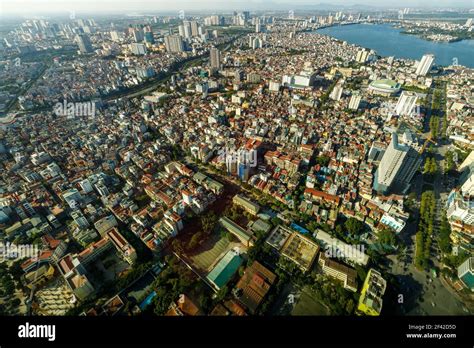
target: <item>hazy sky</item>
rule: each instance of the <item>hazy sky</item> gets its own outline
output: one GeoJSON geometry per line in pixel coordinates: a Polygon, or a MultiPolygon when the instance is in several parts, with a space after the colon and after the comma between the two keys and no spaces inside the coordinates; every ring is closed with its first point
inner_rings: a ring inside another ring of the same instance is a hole
{"type": "Polygon", "coordinates": [[[16,13],[21,14],[34,14],[57,13],[73,11],[88,13],[126,12],[131,11],[137,12],[185,10],[204,10],[209,11],[250,9],[248,10],[296,9],[306,5],[315,8],[321,3],[335,5],[360,5],[395,7],[451,7],[474,8],[474,0],[318,0],[221,0],[0,0],[0,11],[4,14],[16,13]]]}

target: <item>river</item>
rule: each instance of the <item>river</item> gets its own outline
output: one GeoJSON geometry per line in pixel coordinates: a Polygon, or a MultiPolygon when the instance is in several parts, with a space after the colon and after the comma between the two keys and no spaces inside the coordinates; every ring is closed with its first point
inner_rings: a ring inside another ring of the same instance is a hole
{"type": "Polygon", "coordinates": [[[420,60],[424,54],[431,53],[435,55],[435,64],[445,66],[452,65],[457,59],[457,63],[467,67],[474,68],[474,40],[464,40],[451,43],[428,41],[413,35],[402,34],[400,29],[394,27],[389,24],[356,24],[352,25],[335,26],[318,29],[317,33],[331,36],[341,40],[367,48],[375,50],[379,56],[394,56],[397,58],[403,58],[420,60]]]}

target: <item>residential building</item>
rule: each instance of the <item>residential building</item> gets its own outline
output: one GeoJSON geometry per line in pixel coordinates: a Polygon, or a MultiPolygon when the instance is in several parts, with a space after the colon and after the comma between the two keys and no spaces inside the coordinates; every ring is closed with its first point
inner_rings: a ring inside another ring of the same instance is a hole
{"type": "Polygon", "coordinates": [[[471,256],[462,263],[458,268],[458,276],[465,286],[472,291],[474,291],[474,256],[471,256]]]}
{"type": "Polygon", "coordinates": [[[411,115],[415,107],[418,97],[415,92],[403,91],[399,98],[395,109],[395,113],[398,115],[402,115],[403,116],[407,115],[411,115]]]}
{"type": "Polygon", "coordinates": [[[356,313],[366,315],[372,316],[376,316],[380,315],[382,308],[383,300],[382,298],[385,292],[387,285],[386,280],[382,277],[380,273],[374,269],[370,269],[367,275],[362,288],[360,296],[356,313]]]}
{"type": "Polygon", "coordinates": [[[392,139],[384,154],[375,174],[374,183],[374,188],[378,193],[386,194],[391,191],[396,192],[405,192],[408,188],[412,179],[422,160],[420,154],[411,146],[404,144],[399,144],[398,139],[398,135],[394,132],[392,135],[392,139]]]}
{"type": "Polygon", "coordinates": [[[220,52],[217,48],[213,47],[210,50],[210,65],[211,69],[221,70],[221,56],[220,52]]]}
{"type": "Polygon", "coordinates": [[[353,269],[341,263],[336,262],[325,255],[325,253],[320,253],[319,260],[319,265],[321,266],[323,273],[339,280],[343,282],[343,287],[351,291],[356,292],[357,290],[357,282],[356,280],[357,276],[357,272],[353,269]]]}
{"type": "Polygon", "coordinates": [[[166,50],[169,52],[176,53],[183,52],[184,50],[184,43],[180,36],[178,35],[168,35],[164,37],[164,38],[166,50]]]}
{"type": "Polygon", "coordinates": [[[78,34],[76,37],[76,43],[78,44],[80,52],[84,54],[85,53],[89,53],[93,52],[93,48],[88,35],[84,34],[78,34]]]}
{"type": "Polygon", "coordinates": [[[435,58],[436,57],[432,54],[427,54],[423,56],[421,60],[418,64],[416,70],[416,75],[421,76],[426,76],[427,74],[430,70],[434,62],[435,58]]]}

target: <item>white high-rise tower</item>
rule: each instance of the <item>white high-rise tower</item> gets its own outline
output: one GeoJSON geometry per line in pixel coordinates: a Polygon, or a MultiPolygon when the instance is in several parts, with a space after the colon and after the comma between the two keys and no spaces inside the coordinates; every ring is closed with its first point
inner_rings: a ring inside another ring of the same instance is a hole
{"type": "Polygon", "coordinates": [[[426,75],[432,67],[435,57],[433,54],[426,54],[428,55],[424,55],[418,65],[416,70],[416,74],[419,76],[426,76],[426,75]]]}

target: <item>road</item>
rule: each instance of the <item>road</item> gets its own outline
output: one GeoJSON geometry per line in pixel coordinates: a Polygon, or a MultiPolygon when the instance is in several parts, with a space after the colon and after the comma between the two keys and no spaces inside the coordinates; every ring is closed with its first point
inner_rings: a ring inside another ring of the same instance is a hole
{"type": "MultiPolygon", "coordinates": [[[[404,302],[400,304],[400,314],[413,315],[466,315],[469,311],[461,301],[452,293],[452,289],[447,288],[439,277],[435,278],[427,271],[420,271],[414,266],[415,241],[418,219],[418,210],[412,222],[408,224],[404,233],[404,241],[407,246],[406,260],[397,260],[395,256],[390,256],[392,263],[390,270],[392,274],[396,275],[400,283],[401,293],[404,302]]],[[[444,209],[448,194],[452,188],[452,183],[443,181],[443,174],[438,171],[432,182],[425,181],[422,175],[416,176],[413,189],[419,200],[425,185],[433,186],[436,201],[435,220],[435,230],[432,240],[430,266],[438,269],[442,268],[440,261],[441,257],[437,243],[437,233],[444,209]]],[[[439,139],[434,148],[433,156],[437,162],[439,171],[445,167],[445,155],[449,148],[449,144],[439,139]]],[[[423,140],[428,139],[431,133],[427,126],[422,135],[423,140]]],[[[432,92],[428,96],[429,105],[432,105],[432,92]]],[[[431,107],[428,111],[428,126],[431,113],[431,107]]],[[[440,130],[443,125],[440,121],[440,130]]]]}

